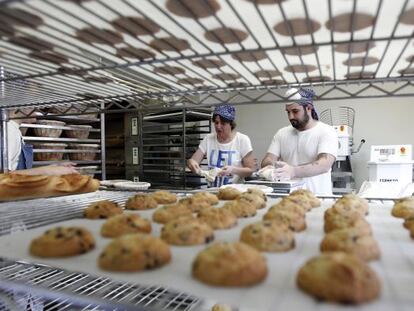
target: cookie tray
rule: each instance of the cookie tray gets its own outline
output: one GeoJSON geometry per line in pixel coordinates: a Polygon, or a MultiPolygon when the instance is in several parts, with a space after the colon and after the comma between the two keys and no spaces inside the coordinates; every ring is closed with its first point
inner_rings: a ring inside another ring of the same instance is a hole
{"type": "MultiPolygon", "coordinates": [[[[13,289],[11,296],[17,291],[30,291],[35,297],[30,299],[40,304],[49,305],[60,304],[59,310],[78,304],[84,305],[99,306],[96,310],[117,308],[127,310],[141,308],[145,310],[209,310],[214,302],[219,302],[229,304],[240,310],[388,310],[392,309],[409,310],[414,302],[414,296],[411,292],[414,287],[414,242],[410,238],[407,230],[402,227],[402,221],[389,215],[393,203],[389,201],[370,203],[370,214],[366,217],[373,227],[374,235],[380,246],[382,255],[380,260],[369,264],[378,273],[383,285],[381,297],[374,302],[353,307],[321,302],[317,301],[300,291],[295,284],[295,276],[301,265],[311,257],[319,254],[319,244],[323,236],[323,211],[333,203],[333,199],[325,199],[321,207],[307,213],[306,220],[308,227],[304,232],[295,234],[296,248],[286,253],[265,254],[269,269],[269,275],[263,283],[249,288],[224,288],[207,286],[191,278],[191,265],[193,258],[206,246],[182,247],[171,246],[173,258],[171,263],[159,269],[136,273],[113,273],[100,270],[95,262],[103,248],[110,240],[99,237],[99,229],[104,220],[91,220],[81,219],[82,210],[89,202],[104,198],[110,198],[123,203],[132,192],[100,191],[94,194],[75,196],[56,199],[32,200],[27,202],[50,204],[52,200],[55,207],[49,207],[49,218],[64,213],[67,220],[56,218],[57,222],[28,230],[20,231],[25,225],[12,225],[13,233],[0,237],[0,256],[4,258],[0,265],[0,287],[13,289]],[[82,225],[92,231],[97,241],[97,247],[91,252],[71,258],[59,259],[44,259],[32,257],[28,252],[28,246],[33,237],[58,224],[63,225],[82,225]]],[[[262,208],[255,217],[239,220],[238,226],[232,229],[215,231],[215,241],[237,241],[240,231],[246,224],[260,220],[266,210],[262,208]]],[[[159,236],[161,225],[153,223],[153,235],[159,236]]],[[[150,219],[153,211],[137,212],[143,217],[150,219]]],[[[266,209],[277,201],[277,198],[270,198],[266,209]]],[[[0,213],[4,214],[5,205],[0,204],[0,213]]],[[[27,209],[30,204],[14,207],[27,209]]],[[[40,209],[33,208],[33,217],[40,209]]]]}

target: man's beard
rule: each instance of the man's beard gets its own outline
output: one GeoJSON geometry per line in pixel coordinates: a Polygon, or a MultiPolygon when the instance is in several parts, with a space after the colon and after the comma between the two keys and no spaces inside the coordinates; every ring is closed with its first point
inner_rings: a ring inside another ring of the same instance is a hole
{"type": "Polygon", "coordinates": [[[305,129],[306,126],[310,118],[309,118],[308,114],[305,113],[303,118],[302,120],[292,119],[290,121],[291,125],[298,130],[302,130],[305,129]]]}

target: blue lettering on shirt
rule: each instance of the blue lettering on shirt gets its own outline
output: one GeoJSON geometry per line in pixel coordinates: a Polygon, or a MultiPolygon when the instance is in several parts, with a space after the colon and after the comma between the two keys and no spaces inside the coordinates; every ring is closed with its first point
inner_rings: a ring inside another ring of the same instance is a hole
{"type": "MultiPolygon", "coordinates": [[[[209,160],[209,169],[211,169],[215,167],[219,168],[232,165],[233,161],[233,155],[236,155],[237,152],[233,150],[217,150],[213,149],[210,153],[209,160]]],[[[231,182],[231,176],[224,176],[222,177],[216,177],[215,181],[213,182],[213,186],[216,187],[220,187],[221,185],[230,184],[231,182]]]]}

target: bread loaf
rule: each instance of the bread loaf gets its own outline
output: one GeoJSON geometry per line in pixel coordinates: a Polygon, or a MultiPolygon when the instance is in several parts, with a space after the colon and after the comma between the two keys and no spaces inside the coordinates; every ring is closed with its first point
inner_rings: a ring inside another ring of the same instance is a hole
{"type": "Polygon", "coordinates": [[[99,181],[89,176],[74,174],[58,176],[38,175],[22,175],[14,173],[10,174],[0,174],[0,201],[7,201],[21,199],[25,199],[56,196],[91,192],[96,191],[99,187],[99,181]]]}

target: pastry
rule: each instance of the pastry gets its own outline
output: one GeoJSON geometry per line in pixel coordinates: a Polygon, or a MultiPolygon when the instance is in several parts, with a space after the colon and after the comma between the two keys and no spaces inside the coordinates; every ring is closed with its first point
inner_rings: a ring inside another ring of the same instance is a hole
{"type": "Polygon", "coordinates": [[[192,213],[191,209],[184,205],[178,204],[174,204],[170,205],[166,205],[157,209],[153,214],[152,217],[153,221],[155,222],[164,224],[170,221],[179,217],[186,216],[192,217],[192,213]]]}
{"type": "Polygon", "coordinates": [[[353,228],[348,228],[346,229],[336,230],[329,233],[325,236],[320,245],[321,252],[326,252],[341,251],[350,254],[354,255],[365,261],[376,260],[380,258],[380,250],[378,244],[372,235],[365,234],[360,230],[353,228]]]}
{"type": "Polygon", "coordinates": [[[42,198],[55,196],[91,192],[98,190],[100,184],[98,180],[88,176],[76,174],[55,176],[43,175],[23,175],[13,172],[14,173],[0,174],[0,201],[4,201],[20,199],[42,198]]]}
{"type": "Polygon", "coordinates": [[[289,195],[283,199],[286,200],[292,201],[300,206],[306,211],[310,211],[313,207],[311,202],[305,194],[298,194],[294,195],[289,195]]]}
{"type": "Polygon", "coordinates": [[[264,215],[263,219],[266,220],[270,220],[279,224],[279,225],[283,225],[296,232],[298,232],[302,231],[306,229],[306,225],[305,218],[302,216],[292,211],[280,210],[276,210],[271,212],[269,211],[264,215]]]}
{"type": "Polygon", "coordinates": [[[340,217],[345,217],[353,219],[357,219],[362,218],[366,215],[362,211],[355,208],[351,206],[341,204],[339,205],[334,205],[330,208],[325,211],[324,216],[324,221],[328,221],[333,218],[340,217]]]}
{"type": "Polygon", "coordinates": [[[317,257],[312,258],[301,267],[297,275],[297,284],[299,288],[318,299],[320,299],[348,304],[357,304],[367,302],[379,297],[381,289],[380,281],[376,273],[364,262],[355,256],[341,252],[324,253],[317,257]]]}
{"type": "Polygon", "coordinates": [[[217,196],[220,200],[236,200],[241,194],[242,193],[238,190],[232,187],[224,187],[226,188],[221,188],[218,193],[217,196]]]}
{"type": "Polygon", "coordinates": [[[206,223],[199,219],[186,217],[172,220],[167,223],[162,227],[161,232],[161,238],[169,244],[176,245],[195,245],[209,243],[214,240],[214,236],[213,229],[206,223]]]}
{"type": "Polygon", "coordinates": [[[211,205],[215,205],[219,203],[219,199],[218,198],[215,194],[208,192],[198,192],[194,194],[193,193],[192,197],[198,199],[205,201],[206,201],[211,205]]]}
{"type": "Polygon", "coordinates": [[[314,208],[318,207],[321,205],[321,201],[310,191],[306,189],[299,189],[294,191],[289,194],[290,197],[298,195],[302,196],[302,195],[306,197],[308,201],[311,205],[314,208]]]}
{"type": "Polygon", "coordinates": [[[35,256],[40,257],[67,257],[82,254],[87,252],[95,247],[95,241],[91,233],[86,229],[82,227],[55,227],[44,232],[44,234],[31,241],[30,248],[30,253],[35,256]]]}
{"type": "Polygon", "coordinates": [[[111,241],[103,250],[98,259],[98,264],[101,269],[111,271],[137,271],[153,269],[160,267],[168,263],[171,259],[171,253],[168,244],[158,238],[147,234],[137,233],[135,234],[126,234],[111,241]]]}
{"type": "Polygon", "coordinates": [[[237,224],[237,218],[234,213],[227,209],[221,208],[215,208],[211,207],[211,208],[204,209],[198,212],[198,218],[210,225],[214,229],[227,229],[233,227],[237,224]]]}
{"type": "Polygon", "coordinates": [[[206,199],[198,197],[191,196],[189,197],[184,198],[180,200],[179,200],[178,204],[183,205],[187,207],[193,211],[191,212],[198,212],[204,209],[212,207],[211,206],[211,205],[206,199]]]}
{"type": "Polygon", "coordinates": [[[247,193],[254,194],[259,196],[262,197],[265,202],[267,202],[267,197],[265,193],[261,190],[258,188],[248,188],[247,191],[247,193]]]}
{"type": "Polygon", "coordinates": [[[414,197],[408,197],[404,198],[395,200],[395,202],[392,210],[391,213],[394,217],[405,218],[403,219],[414,217],[414,197]]]}
{"type": "Polygon", "coordinates": [[[151,227],[151,223],[149,220],[142,218],[136,214],[122,214],[111,217],[102,225],[101,230],[101,235],[104,237],[112,238],[120,236],[125,234],[136,233],[150,233],[152,229],[151,227]]]}
{"type": "Polygon", "coordinates": [[[198,253],[192,264],[192,275],[197,279],[206,284],[217,286],[236,286],[234,287],[250,286],[261,282],[266,278],[268,271],[266,261],[263,255],[258,251],[252,247],[246,244],[238,242],[232,243],[215,243],[198,253]]]}
{"type": "Polygon", "coordinates": [[[279,226],[276,222],[268,221],[262,221],[255,223],[251,224],[243,228],[240,237],[240,241],[249,245],[255,248],[260,251],[271,252],[284,252],[294,248],[295,244],[294,235],[293,231],[292,231],[285,226],[279,226]]]}
{"type": "Polygon", "coordinates": [[[356,228],[362,232],[364,234],[372,234],[372,232],[370,224],[362,217],[350,217],[341,215],[337,215],[335,217],[329,218],[327,221],[326,219],[324,225],[324,229],[325,233],[327,233],[335,230],[349,228],[356,228]]]}
{"type": "Polygon", "coordinates": [[[369,210],[369,206],[367,200],[364,199],[354,194],[346,194],[337,200],[333,206],[333,207],[340,206],[344,206],[357,210],[363,215],[367,215],[369,210]]]}
{"type": "Polygon", "coordinates": [[[238,201],[246,201],[253,205],[257,209],[261,209],[266,207],[266,202],[263,198],[262,196],[259,196],[255,194],[244,192],[246,193],[242,193],[238,199],[238,201]]]}
{"type": "Polygon", "coordinates": [[[103,219],[116,215],[121,214],[123,213],[123,209],[115,202],[114,202],[107,200],[102,200],[100,201],[91,203],[84,211],[84,214],[85,218],[92,219],[103,219]]]}
{"type": "Polygon", "coordinates": [[[246,217],[251,217],[256,215],[257,211],[256,207],[252,204],[249,202],[245,200],[239,201],[241,200],[233,200],[235,201],[230,201],[225,203],[222,208],[231,211],[235,216],[239,218],[246,217]]]}
{"type": "Polygon", "coordinates": [[[125,208],[131,210],[145,210],[152,209],[156,208],[158,204],[156,200],[151,196],[146,194],[136,194],[135,196],[129,197],[125,205],[125,208]]]}
{"type": "Polygon", "coordinates": [[[172,204],[176,202],[177,200],[177,195],[168,191],[160,190],[161,191],[156,191],[150,194],[151,197],[155,199],[155,201],[159,204],[172,204]]]}
{"type": "Polygon", "coordinates": [[[287,197],[285,197],[279,202],[274,205],[272,205],[270,209],[268,211],[269,214],[282,210],[289,211],[297,214],[303,217],[305,217],[306,212],[306,208],[303,207],[297,203],[291,200],[287,197]]]}

